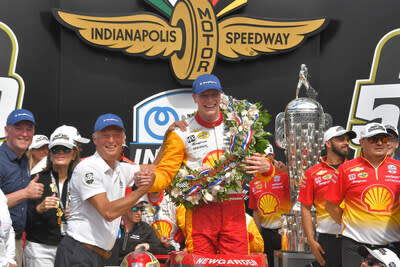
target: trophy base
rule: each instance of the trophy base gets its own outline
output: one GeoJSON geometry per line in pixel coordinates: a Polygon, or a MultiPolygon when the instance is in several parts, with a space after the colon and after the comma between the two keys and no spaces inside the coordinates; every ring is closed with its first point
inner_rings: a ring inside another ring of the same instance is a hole
{"type": "Polygon", "coordinates": [[[285,251],[275,251],[274,262],[274,266],[270,266],[273,267],[284,267],[301,266],[305,266],[315,261],[315,258],[311,252],[305,252],[285,251]]]}

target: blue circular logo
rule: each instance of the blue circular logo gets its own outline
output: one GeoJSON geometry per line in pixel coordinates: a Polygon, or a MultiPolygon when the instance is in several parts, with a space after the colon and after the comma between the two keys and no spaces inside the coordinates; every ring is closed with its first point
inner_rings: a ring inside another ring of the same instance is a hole
{"type": "Polygon", "coordinates": [[[174,121],[178,121],[179,117],[176,111],[170,107],[154,107],[149,110],[145,116],[144,123],[145,128],[148,134],[152,137],[158,140],[163,140],[164,136],[164,134],[160,135],[156,133],[151,129],[149,121],[150,122],[152,122],[152,125],[156,125],[157,128],[153,130],[159,130],[158,126],[165,126],[170,124],[174,121]],[[173,120],[170,118],[173,117],[173,120]]]}

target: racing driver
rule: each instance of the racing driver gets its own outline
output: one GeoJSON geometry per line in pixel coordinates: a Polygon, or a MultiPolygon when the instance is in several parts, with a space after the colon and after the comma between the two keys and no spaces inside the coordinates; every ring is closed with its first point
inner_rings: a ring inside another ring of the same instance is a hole
{"type": "MultiPolygon", "coordinates": [[[[162,155],[162,159],[155,170],[156,179],[150,191],[161,191],[169,186],[183,163],[189,168],[198,170],[202,168],[207,159],[216,158],[228,151],[230,142],[228,130],[224,128],[224,118],[220,108],[222,89],[219,79],[215,75],[209,74],[203,74],[194,81],[192,88],[194,102],[198,105],[196,115],[187,119],[187,130],[183,132],[178,128],[170,133],[165,141],[165,150],[162,155]]],[[[186,213],[186,247],[190,253],[203,254],[236,254],[247,255],[249,252],[243,196],[240,188],[236,191],[228,192],[229,199],[221,202],[216,201],[202,202],[192,209],[188,209],[186,213]]],[[[241,162],[248,164],[243,168],[250,174],[262,175],[266,180],[273,177],[275,169],[264,156],[259,153],[255,153],[241,162]]]]}

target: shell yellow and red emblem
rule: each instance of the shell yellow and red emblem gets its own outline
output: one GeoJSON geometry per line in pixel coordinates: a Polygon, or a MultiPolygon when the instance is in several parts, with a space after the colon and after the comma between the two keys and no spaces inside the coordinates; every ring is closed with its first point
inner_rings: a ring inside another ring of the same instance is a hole
{"type": "Polygon", "coordinates": [[[387,212],[389,211],[394,199],[393,193],[390,188],[384,185],[372,185],[364,190],[363,195],[362,193],[361,199],[362,203],[366,206],[368,211],[375,212],[387,212]]]}
{"type": "Polygon", "coordinates": [[[205,156],[203,160],[203,164],[206,164],[211,167],[215,166],[215,161],[220,159],[220,156],[224,154],[226,152],[223,150],[216,150],[212,151],[205,156]]]}
{"type": "Polygon", "coordinates": [[[278,197],[271,193],[265,193],[265,194],[261,196],[258,205],[259,203],[259,210],[261,210],[263,214],[261,215],[267,215],[276,213],[279,206],[279,201],[278,197]]]}
{"type": "Polygon", "coordinates": [[[165,220],[158,220],[154,222],[153,222],[152,226],[158,237],[162,236],[169,237],[171,237],[170,236],[172,229],[171,223],[165,220]]]}

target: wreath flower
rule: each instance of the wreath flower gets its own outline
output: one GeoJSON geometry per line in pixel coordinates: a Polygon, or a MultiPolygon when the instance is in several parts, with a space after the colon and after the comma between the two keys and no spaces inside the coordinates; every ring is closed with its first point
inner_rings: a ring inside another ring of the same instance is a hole
{"type": "Polygon", "coordinates": [[[251,175],[247,174],[243,168],[242,160],[256,152],[263,153],[269,142],[267,138],[272,135],[268,132],[264,131],[264,126],[270,122],[270,116],[266,110],[261,110],[262,106],[260,103],[251,104],[246,100],[238,100],[223,94],[221,99],[220,108],[223,115],[224,125],[230,136],[230,149],[213,162],[216,164],[211,168],[205,164],[201,170],[193,170],[182,164],[167,191],[170,196],[172,201],[177,205],[182,204],[188,209],[192,209],[203,201],[206,203],[217,200],[222,201],[229,198],[228,191],[237,191],[240,187],[243,179],[250,180],[251,175]]]}

